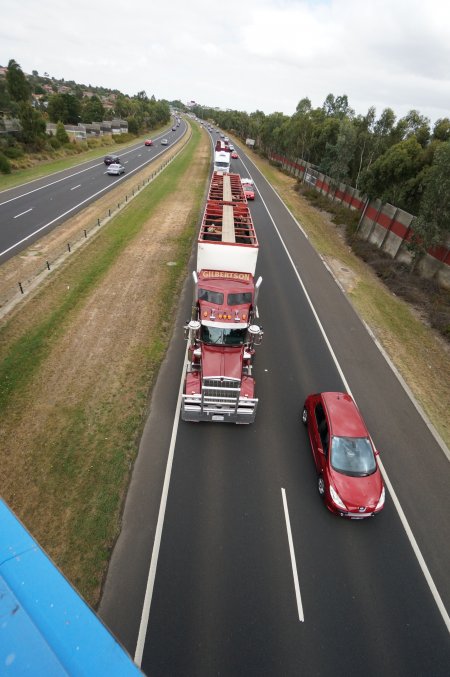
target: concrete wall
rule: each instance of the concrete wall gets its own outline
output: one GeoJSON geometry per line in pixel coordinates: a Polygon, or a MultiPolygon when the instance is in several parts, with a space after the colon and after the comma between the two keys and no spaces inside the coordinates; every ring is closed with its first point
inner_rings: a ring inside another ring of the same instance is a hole
{"type": "MultiPolygon", "coordinates": [[[[361,211],[362,216],[358,229],[358,233],[362,238],[370,241],[398,261],[410,264],[412,256],[407,247],[413,233],[411,225],[414,219],[414,215],[394,206],[376,199],[367,204],[367,198],[356,189],[346,184],[342,183],[335,187],[331,178],[320,172],[310,164],[300,159],[292,160],[275,153],[269,156],[271,160],[279,162],[284,169],[312,188],[336,202],[355,210],[361,211]]],[[[419,273],[426,278],[435,278],[442,286],[450,289],[450,237],[444,246],[431,248],[427,254],[420,262],[418,266],[419,273]]]]}

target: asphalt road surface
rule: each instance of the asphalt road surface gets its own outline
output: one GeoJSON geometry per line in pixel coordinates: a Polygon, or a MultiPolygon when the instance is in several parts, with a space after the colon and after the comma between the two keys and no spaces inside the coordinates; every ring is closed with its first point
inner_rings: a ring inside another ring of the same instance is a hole
{"type": "Polygon", "coordinates": [[[125,507],[122,532],[114,551],[99,613],[148,676],[257,675],[409,675],[448,675],[450,671],[450,626],[446,610],[450,609],[450,481],[448,459],[368,332],[291,215],[261,175],[238,148],[241,160],[233,161],[232,170],[254,178],[258,193],[251,209],[260,244],[257,273],[264,277],[259,299],[260,321],[266,331],[254,365],[260,403],[255,423],[250,426],[180,422],[178,410],[185,349],[182,326],[190,311],[192,283],[187,280],[173,339],[157,383],[125,507]],[[312,391],[351,389],[371,432],[390,484],[384,512],[369,521],[346,521],[328,513],[319,498],[308,436],[299,419],[304,399],[312,391]]]}
{"type": "Polygon", "coordinates": [[[117,185],[118,183],[127,179],[157,157],[167,151],[186,132],[186,123],[182,121],[176,131],[170,130],[153,138],[154,145],[147,147],[141,142],[116,152],[125,168],[125,173],[119,176],[111,176],[106,173],[107,168],[103,161],[103,157],[83,163],[62,172],[58,172],[15,188],[0,192],[0,264],[19,252],[117,185]],[[161,138],[168,138],[168,146],[161,145],[161,138]]]}

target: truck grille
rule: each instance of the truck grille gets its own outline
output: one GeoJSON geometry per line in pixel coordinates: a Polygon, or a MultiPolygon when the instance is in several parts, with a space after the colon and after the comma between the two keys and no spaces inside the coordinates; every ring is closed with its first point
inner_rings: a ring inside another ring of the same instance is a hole
{"type": "Polygon", "coordinates": [[[218,378],[203,378],[202,395],[203,401],[206,406],[225,406],[235,408],[239,397],[240,389],[240,379],[218,378]]]}

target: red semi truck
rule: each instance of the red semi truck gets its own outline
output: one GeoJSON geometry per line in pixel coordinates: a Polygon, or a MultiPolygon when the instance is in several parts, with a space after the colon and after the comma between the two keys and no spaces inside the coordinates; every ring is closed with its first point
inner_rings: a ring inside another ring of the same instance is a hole
{"type": "Polygon", "coordinates": [[[257,322],[257,295],[263,278],[254,279],[258,253],[258,243],[249,209],[244,196],[241,202],[237,199],[242,189],[239,175],[213,173],[209,195],[204,214],[198,239],[197,266],[193,274],[195,287],[192,319],[185,327],[185,336],[189,343],[181,416],[186,421],[207,421],[246,424],[254,421],[258,402],[252,368],[255,347],[261,343],[263,332],[257,322]]]}

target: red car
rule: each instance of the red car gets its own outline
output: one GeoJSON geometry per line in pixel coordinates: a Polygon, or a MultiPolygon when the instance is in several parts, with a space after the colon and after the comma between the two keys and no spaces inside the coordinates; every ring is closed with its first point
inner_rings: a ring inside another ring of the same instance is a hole
{"type": "Polygon", "coordinates": [[[325,392],[309,395],[306,399],[302,415],[302,422],[307,426],[313,455],[318,475],[318,490],[328,509],[341,516],[356,519],[371,517],[382,510],[385,500],[385,490],[377,459],[378,454],[356,404],[348,394],[340,392],[325,392]]]}
{"type": "Polygon", "coordinates": [[[151,146],[153,145],[153,141],[150,139],[146,139],[144,143],[145,146],[151,146]]]}
{"type": "Polygon", "coordinates": [[[238,153],[236,151],[232,151],[231,156],[232,159],[239,159],[238,153]]]}
{"type": "Polygon", "coordinates": [[[244,193],[247,200],[254,200],[255,198],[255,194],[253,186],[249,184],[244,184],[243,187],[244,193]]]}

